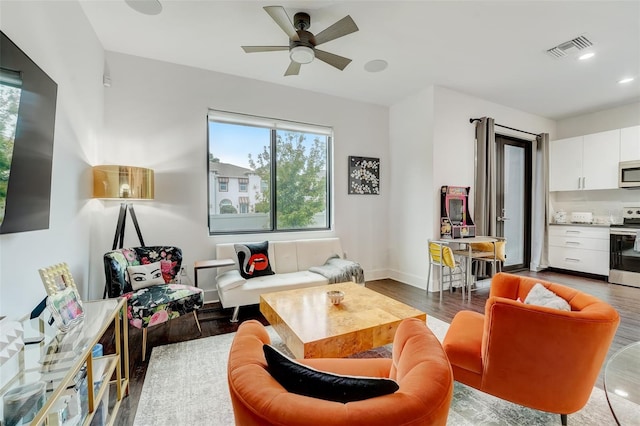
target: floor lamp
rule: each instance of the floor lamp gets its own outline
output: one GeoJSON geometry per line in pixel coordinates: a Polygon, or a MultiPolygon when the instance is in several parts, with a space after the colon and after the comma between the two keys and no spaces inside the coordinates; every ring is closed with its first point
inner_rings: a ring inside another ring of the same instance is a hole
{"type": "MultiPolygon", "coordinates": [[[[141,246],[145,245],[135,212],[131,200],[148,200],[154,198],[154,173],[152,169],[137,167],[117,165],[102,165],[93,167],[93,198],[121,200],[120,210],[113,241],[112,250],[123,248],[127,212],[129,212],[132,220],[141,246]]],[[[104,299],[107,290],[105,285],[104,299]]]]}

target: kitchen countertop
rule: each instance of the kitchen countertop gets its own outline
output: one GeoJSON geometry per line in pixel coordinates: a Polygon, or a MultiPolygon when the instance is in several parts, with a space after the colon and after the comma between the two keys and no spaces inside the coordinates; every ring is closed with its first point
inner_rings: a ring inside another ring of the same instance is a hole
{"type": "Polygon", "coordinates": [[[605,223],[573,223],[567,222],[569,223],[549,223],[550,226],[573,226],[588,227],[609,228],[611,224],[605,223]]]}

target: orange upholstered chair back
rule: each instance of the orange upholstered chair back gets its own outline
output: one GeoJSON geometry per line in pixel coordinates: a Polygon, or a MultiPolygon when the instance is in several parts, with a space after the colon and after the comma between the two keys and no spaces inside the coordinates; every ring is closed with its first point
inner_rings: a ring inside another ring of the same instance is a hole
{"type": "Polygon", "coordinates": [[[555,413],[572,413],[583,407],[588,400],[619,323],[619,314],[610,305],[592,296],[569,287],[539,280],[535,278],[500,273],[492,278],[490,294],[485,306],[484,329],[481,349],[483,370],[481,390],[502,397],[516,403],[555,413]],[[540,283],[567,301],[571,307],[571,311],[564,311],[522,303],[531,289],[536,283],[540,283]]]}
{"type": "Polygon", "coordinates": [[[241,324],[230,349],[228,367],[228,383],[236,424],[244,426],[249,425],[369,426],[374,425],[446,425],[453,389],[453,375],[445,353],[436,337],[426,327],[423,321],[412,319],[404,321],[399,325],[394,343],[393,359],[307,359],[298,361],[316,369],[334,373],[373,377],[392,377],[398,382],[399,390],[392,394],[346,404],[318,399],[287,392],[268,372],[262,348],[264,343],[271,343],[264,326],[253,319],[241,324]]]}

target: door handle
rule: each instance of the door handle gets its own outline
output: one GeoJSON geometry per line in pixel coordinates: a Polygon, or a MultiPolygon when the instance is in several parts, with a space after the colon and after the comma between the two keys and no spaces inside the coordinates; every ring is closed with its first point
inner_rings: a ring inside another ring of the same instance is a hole
{"type": "Polygon", "coordinates": [[[496,220],[500,222],[503,221],[509,220],[509,218],[507,217],[497,217],[497,219],[496,220]]]}

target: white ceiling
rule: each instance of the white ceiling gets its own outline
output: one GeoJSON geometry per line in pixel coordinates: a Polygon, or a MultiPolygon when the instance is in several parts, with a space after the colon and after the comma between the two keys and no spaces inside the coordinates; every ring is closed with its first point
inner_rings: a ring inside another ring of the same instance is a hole
{"type": "Polygon", "coordinates": [[[164,10],[154,17],[133,11],[123,0],[79,0],[105,50],[118,52],[206,69],[376,104],[390,105],[430,85],[443,86],[493,102],[551,119],[559,119],[640,101],[640,1],[398,1],[214,1],[160,0],[164,10]],[[345,16],[351,15],[360,31],[321,45],[322,49],[354,60],[343,72],[318,60],[303,66],[298,76],[283,77],[289,62],[288,51],[245,54],[240,45],[288,45],[287,36],[261,7],[281,4],[291,18],[298,10],[311,14],[311,32],[316,34],[345,16]],[[595,44],[590,48],[597,56],[587,61],[577,61],[577,54],[558,59],[549,56],[545,50],[581,35],[585,36],[595,44]],[[382,58],[390,64],[384,72],[370,73],[363,69],[366,62],[382,58]],[[616,82],[626,76],[636,77],[632,83],[621,85],[616,82]]]}

